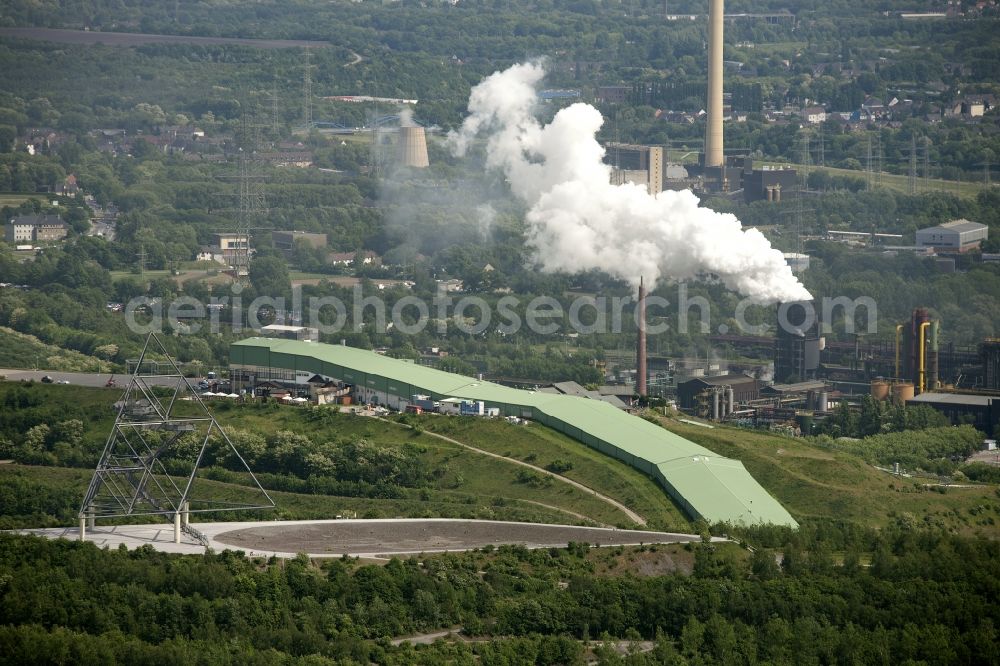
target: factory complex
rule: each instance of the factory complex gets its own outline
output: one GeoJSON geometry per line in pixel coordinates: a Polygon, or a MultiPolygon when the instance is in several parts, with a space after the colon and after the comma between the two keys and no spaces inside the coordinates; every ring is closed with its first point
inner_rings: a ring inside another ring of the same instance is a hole
{"type": "Polygon", "coordinates": [[[414,396],[434,402],[460,401],[477,406],[476,413],[492,413],[539,422],[652,476],[693,519],[744,524],[773,524],[797,527],[796,521],[749,473],[740,462],[722,456],[598,399],[522,390],[438,370],[356,348],[298,340],[256,337],[233,343],[230,349],[230,370],[233,389],[255,390],[262,385],[283,386],[301,390],[319,382],[330,384],[340,392],[348,391],[354,401],[382,405],[402,411],[413,404],[414,396]]]}

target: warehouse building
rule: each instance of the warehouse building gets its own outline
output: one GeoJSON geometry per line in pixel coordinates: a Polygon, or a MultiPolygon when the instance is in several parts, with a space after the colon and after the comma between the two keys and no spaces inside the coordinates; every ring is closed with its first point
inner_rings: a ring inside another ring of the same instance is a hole
{"type": "Polygon", "coordinates": [[[982,224],[963,219],[948,222],[937,226],[921,229],[916,232],[916,245],[921,248],[932,248],[937,251],[956,252],[965,252],[971,250],[978,249],[982,242],[988,238],[988,227],[982,224]]]}
{"type": "Polygon", "coordinates": [[[234,388],[252,388],[263,381],[303,387],[316,376],[354,386],[354,400],[404,409],[416,393],[436,402],[454,399],[483,402],[487,408],[496,408],[501,415],[533,419],[652,476],[693,519],[746,524],[775,524],[797,527],[797,523],[785,509],[758,484],[739,461],[726,458],[600,400],[571,395],[526,391],[446,372],[350,347],[300,341],[257,337],[233,343],[230,350],[230,372],[234,388]]]}
{"type": "Polygon", "coordinates": [[[954,426],[963,423],[969,423],[989,437],[996,436],[998,423],[1000,425],[1000,397],[985,395],[931,392],[924,392],[917,396],[906,400],[907,406],[916,405],[927,405],[946,416],[954,426]]]}

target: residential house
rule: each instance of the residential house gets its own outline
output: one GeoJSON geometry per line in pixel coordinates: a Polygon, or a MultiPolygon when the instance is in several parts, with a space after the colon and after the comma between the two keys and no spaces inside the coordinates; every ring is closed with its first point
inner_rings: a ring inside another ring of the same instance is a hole
{"type": "Polygon", "coordinates": [[[56,215],[23,215],[11,219],[5,227],[5,240],[15,245],[57,241],[66,237],[68,233],[68,226],[56,215]]]}
{"type": "Polygon", "coordinates": [[[279,152],[274,152],[264,153],[260,155],[261,159],[270,162],[276,166],[281,167],[286,167],[307,168],[313,166],[313,157],[311,152],[305,151],[283,151],[279,152]]]}
{"type": "Polygon", "coordinates": [[[889,113],[889,109],[880,99],[870,96],[863,101],[859,110],[861,113],[861,119],[874,120],[878,120],[883,118],[889,113]]]}
{"type": "Polygon", "coordinates": [[[80,191],[75,175],[71,174],[66,177],[66,179],[57,188],[57,194],[68,197],[75,197],[80,191]]]}
{"type": "Polygon", "coordinates": [[[253,253],[248,234],[236,232],[213,233],[214,247],[218,248],[223,257],[224,262],[235,269],[238,275],[247,275],[249,259],[253,253]]]}
{"type": "Polygon", "coordinates": [[[827,117],[827,113],[824,107],[820,106],[813,106],[802,109],[800,116],[809,124],[820,124],[826,121],[827,117]]]}
{"type": "MultiPolygon", "coordinates": [[[[339,253],[330,253],[328,256],[329,263],[333,265],[352,266],[359,255],[359,252],[343,252],[339,253]]],[[[371,251],[361,251],[360,256],[362,264],[368,266],[382,266],[382,258],[377,254],[371,251]]]]}
{"type": "Polygon", "coordinates": [[[989,111],[994,108],[996,102],[993,95],[969,95],[957,99],[945,106],[943,114],[946,117],[962,118],[966,119],[981,118],[989,111]]]}

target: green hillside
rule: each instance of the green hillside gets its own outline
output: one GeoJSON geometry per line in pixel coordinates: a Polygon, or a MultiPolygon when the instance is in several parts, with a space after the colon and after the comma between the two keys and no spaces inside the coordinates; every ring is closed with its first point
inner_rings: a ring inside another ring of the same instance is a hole
{"type": "Polygon", "coordinates": [[[721,454],[741,460],[753,476],[801,522],[841,521],[877,527],[896,523],[940,527],[969,533],[998,534],[997,522],[1000,517],[1000,489],[994,484],[977,484],[963,483],[961,487],[937,487],[934,479],[919,477],[896,477],[876,469],[858,456],[827,450],[798,439],[727,427],[704,428],[664,419],[664,424],[667,429],[721,454]]]}
{"type": "Polygon", "coordinates": [[[36,337],[18,332],[6,327],[0,327],[0,368],[33,368],[72,372],[110,372],[113,365],[104,360],[44,343],[36,337]]]}
{"type": "MultiPolygon", "coordinates": [[[[651,479],[541,426],[517,426],[501,422],[478,421],[448,436],[477,447],[494,438],[518,444],[509,454],[537,467],[536,471],[510,460],[497,459],[435,436],[421,427],[431,421],[459,421],[436,416],[421,420],[400,417],[400,422],[384,421],[331,410],[270,406],[242,406],[224,402],[210,403],[221,424],[233,430],[236,442],[253,434],[272,439],[292,433],[318,449],[330,442],[333,450],[346,443],[364,441],[375,451],[394,451],[411,460],[423,475],[422,483],[409,485],[388,483],[357,487],[323,476],[254,467],[267,490],[294,490],[287,495],[275,495],[282,518],[328,518],[347,511],[370,517],[471,517],[627,526],[635,524],[611,499],[632,508],[654,528],[688,529],[688,521],[651,479]],[[545,473],[554,460],[561,473],[607,497],[603,498],[545,473]],[[321,491],[327,487],[347,488],[356,495],[331,497],[321,491]],[[538,451],[537,460],[527,452],[533,448],[538,451]],[[418,427],[406,427],[409,420],[418,427]]],[[[0,383],[0,403],[18,407],[0,412],[0,455],[24,464],[0,465],[0,483],[15,484],[19,490],[51,494],[68,485],[75,489],[72,502],[55,502],[48,511],[64,520],[73,516],[88,477],[86,469],[95,464],[113,421],[112,404],[122,395],[120,390],[49,385],[0,383]],[[69,445],[50,435],[41,449],[27,450],[26,434],[42,423],[51,428],[72,418],[83,424],[78,443],[69,445]]],[[[217,467],[206,471],[207,478],[240,481],[238,474],[217,467]]],[[[34,509],[29,505],[14,523],[27,527],[34,509]]]]}
{"type": "MultiPolygon", "coordinates": [[[[253,446],[262,448],[254,468],[266,488],[274,493],[281,518],[323,518],[351,512],[370,517],[468,517],[628,526],[636,524],[615,502],[622,503],[654,529],[690,530],[695,528],[651,478],[539,424],[513,425],[501,420],[405,415],[384,421],[323,408],[244,406],[221,402],[211,404],[217,417],[238,442],[258,437],[253,446]],[[369,455],[388,452],[416,470],[417,483],[384,479],[373,485],[276,463],[279,449],[293,445],[306,450],[292,453],[299,461],[318,451],[333,457],[341,447],[364,441],[369,455]],[[563,479],[574,480],[594,492],[571,485],[563,479]]],[[[891,477],[852,454],[830,451],[795,439],[725,427],[708,429],[664,419],[665,427],[724,456],[736,458],[804,525],[834,521],[877,527],[896,523],[942,527],[960,532],[996,535],[1000,504],[996,485],[966,483],[964,487],[934,488],[931,479],[891,477]]],[[[120,397],[120,390],[0,382],[0,456],[21,463],[0,465],[0,490],[6,527],[70,523],[113,420],[111,405],[120,397]],[[64,423],[75,420],[82,424],[76,443],[58,441],[64,423]],[[26,447],[33,427],[47,425],[51,432],[31,452],[26,447]]],[[[240,474],[212,466],[204,473],[208,486],[226,492],[228,482],[241,482],[240,474]]]]}

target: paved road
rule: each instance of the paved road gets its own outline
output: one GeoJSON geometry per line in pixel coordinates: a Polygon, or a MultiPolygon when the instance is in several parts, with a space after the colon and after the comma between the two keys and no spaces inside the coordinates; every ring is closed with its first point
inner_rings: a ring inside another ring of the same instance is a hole
{"type": "MultiPolygon", "coordinates": [[[[4,376],[7,381],[26,381],[33,380],[37,382],[45,376],[49,376],[56,382],[67,382],[71,385],[93,387],[104,387],[111,373],[87,373],[65,372],[46,370],[5,369],[0,368],[0,376],[4,376]]],[[[174,387],[177,380],[172,378],[160,379],[152,379],[146,378],[147,384],[174,387]]],[[[123,389],[128,379],[128,375],[114,375],[119,387],[123,389]]],[[[189,379],[193,386],[197,385],[198,379],[189,379]]]]}
{"type": "Polygon", "coordinates": [[[113,224],[102,221],[97,220],[93,221],[90,229],[87,233],[88,236],[97,236],[102,237],[108,241],[113,241],[115,237],[115,227],[113,224]]]}
{"type": "MultiPolygon", "coordinates": [[[[331,557],[345,554],[367,558],[384,558],[390,555],[464,551],[488,545],[521,544],[529,548],[565,547],[569,541],[582,542],[604,546],[691,542],[700,540],[699,535],[581,527],[563,525],[492,521],[439,519],[361,519],[353,520],[279,521],[200,523],[191,525],[205,536],[214,551],[241,550],[252,556],[291,558],[298,552],[305,552],[314,557],[331,557]]],[[[122,543],[131,550],[147,544],[160,551],[192,554],[205,553],[206,547],[184,532],[180,544],[173,543],[173,527],[164,521],[158,524],[118,526],[99,525],[86,531],[86,540],[113,549],[122,543]]],[[[77,527],[17,530],[17,532],[52,538],[80,539],[77,527]]]]}
{"type": "Polygon", "coordinates": [[[91,31],[30,27],[0,27],[0,36],[42,40],[59,43],[118,46],[137,46],[147,44],[235,45],[246,46],[265,49],[301,48],[320,48],[330,46],[329,42],[300,40],[258,39],[134,33],[91,31]]]}
{"type": "Polygon", "coordinates": [[[460,635],[463,627],[453,627],[453,628],[445,630],[414,635],[396,638],[390,641],[392,645],[398,646],[404,643],[415,645],[430,645],[440,638],[447,638],[451,637],[464,640],[460,635]]]}

